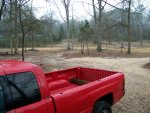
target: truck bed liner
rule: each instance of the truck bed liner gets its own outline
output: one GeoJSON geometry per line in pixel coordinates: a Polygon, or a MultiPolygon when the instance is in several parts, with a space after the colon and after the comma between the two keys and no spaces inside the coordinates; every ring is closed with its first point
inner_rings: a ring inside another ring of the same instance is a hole
{"type": "Polygon", "coordinates": [[[47,81],[47,82],[49,85],[49,89],[53,92],[59,92],[63,90],[69,90],[69,89],[77,87],[82,85],[87,84],[94,81],[105,78],[106,77],[110,76],[114,74],[118,73],[118,72],[102,70],[98,69],[85,68],[77,67],[78,68],[74,68],[65,70],[58,71],[47,73],[45,74],[47,81]]]}

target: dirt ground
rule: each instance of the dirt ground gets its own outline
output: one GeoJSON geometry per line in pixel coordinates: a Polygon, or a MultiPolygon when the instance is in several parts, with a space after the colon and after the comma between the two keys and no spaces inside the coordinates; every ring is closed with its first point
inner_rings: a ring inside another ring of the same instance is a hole
{"type": "MultiPolygon", "coordinates": [[[[26,61],[28,61],[36,64],[42,67],[45,71],[45,72],[50,71],[56,70],[73,67],[76,66],[80,66],[98,68],[119,71],[125,73],[126,86],[125,89],[126,89],[126,93],[123,99],[115,105],[113,107],[113,113],[150,113],[150,70],[146,68],[142,67],[144,66],[149,62],[150,58],[148,58],[148,55],[136,58],[135,57],[131,58],[123,57],[116,57],[118,56],[113,57],[113,54],[110,58],[104,55],[104,57],[98,56],[92,57],[94,56],[87,57],[89,56],[84,56],[75,58],[72,56],[73,58],[67,56],[75,55],[77,53],[73,52],[69,52],[69,55],[65,50],[61,50],[61,52],[47,51],[30,52],[26,53],[26,61]]],[[[22,57],[19,55],[10,56],[8,55],[2,55],[1,54],[0,59],[19,59],[22,57]]],[[[150,57],[150,52],[149,55],[150,57]]]]}

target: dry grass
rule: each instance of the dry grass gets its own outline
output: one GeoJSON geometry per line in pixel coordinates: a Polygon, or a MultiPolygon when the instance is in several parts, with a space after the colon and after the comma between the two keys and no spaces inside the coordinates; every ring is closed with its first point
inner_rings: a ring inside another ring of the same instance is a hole
{"type": "MultiPolygon", "coordinates": [[[[36,47],[35,49],[41,52],[50,52],[54,53],[59,52],[66,52],[66,48],[67,44],[66,42],[62,42],[61,44],[55,44],[49,45],[46,47],[36,47]]],[[[143,42],[143,46],[141,46],[137,43],[132,43],[132,53],[150,53],[150,44],[145,42],[144,44],[143,42]]],[[[103,50],[107,50],[105,49],[107,48],[108,52],[109,51],[118,52],[120,53],[121,49],[120,46],[122,46],[118,43],[114,42],[110,44],[107,44],[107,47],[106,47],[106,43],[103,43],[103,50]]],[[[92,52],[93,51],[96,49],[96,45],[92,43],[89,43],[89,48],[92,52]]],[[[80,44],[76,42],[75,44],[74,42],[74,50],[76,50],[80,51],[80,44]]],[[[127,43],[125,43],[123,50],[124,53],[127,53],[127,43]]],[[[10,49],[6,48],[4,49],[0,49],[0,53],[2,51],[9,52],[10,54],[10,49]]],[[[30,50],[32,48],[26,48],[26,50],[30,50]]],[[[21,52],[21,48],[19,48],[20,54],[21,52]]],[[[85,49],[86,51],[86,46],[85,49]]]]}

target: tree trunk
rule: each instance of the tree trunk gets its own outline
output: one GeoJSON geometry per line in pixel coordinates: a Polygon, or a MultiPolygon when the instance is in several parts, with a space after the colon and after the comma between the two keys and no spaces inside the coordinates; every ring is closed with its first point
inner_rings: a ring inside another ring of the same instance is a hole
{"type": "Polygon", "coordinates": [[[88,56],[90,54],[89,51],[88,40],[86,40],[87,50],[88,56]]]}
{"type": "Polygon", "coordinates": [[[93,8],[94,19],[95,25],[97,24],[96,13],[95,3],[94,0],[92,0],[92,4],[93,8]]]}
{"type": "Polygon", "coordinates": [[[74,28],[74,24],[73,13],[73,6],[72,8],[72,29],[71,38],[72,50],[74,49],[73,46],[74,46],[73,43],[74,33],[73,32],[74,28]]]}
{"type": "Polygon", "coordinates": [[[17,0],[15,0],[15,32],[14,30],[15,34],[15,54],[19,53],[18,52],[18,41],[17,28],[18,28],[17,25],[18,15],[17,17],[18,12],[18,8],[17,7],[18,3],[17,0]]]}
{"type": "Polygon", "coordinates": [[[101,43],[102,39],[102,38],[101,34],[102,36],[101,32],[102,34],[101,28],[102,26],[101,25],[102,11],[102,0],[98,0],[99,8],[99,13],[98,26],[98,35],[99,37],[98,38],[97,51],[102,52],[102,41],[101,43]]]}
{"type": "Polygon", "coordinates": [[[124,44],[122,40],[121,45],[121,54],[123,52],[124,44]]]}
{"type": "Polygon", "coordinates": [[[68,6],[64,7],[66,8],[66,14],[67,26],[67,40],[68,44],[67,49],[70,50],[71,49],[70,46],[70,41],[69,36],[70,38],[70,33],[69,20],[69,7],[68,6]]]}
{"type": "Polygon", "coordinates": [[[32,50],[34,50],[34,40],[33,31],[31,35],[32,41],[32,50]]]}
{"type": "Polygon", "coordinates": [[[141,21],[140,30],[140,45],[143,46],[143,38],[142,27],[142,23],[141,21]]]}
{"type": "Polygon", "coordinates": [[[13,6],[12,0],[10,0],[10,10],[9,14],[10,24],[10,32],[9,37],[10,35],[10,46],[11,54],[14,54],[13,51],[14,53],[13,48],[13,39],[11,35],[12,35],[11,32],[12,28],[13,30],[12,25],[13,27],[12,22],[12,11],[13,7],[12,4],[13,6]]]}
{"type": "MultiPolygon", "coordinates": [[[[31,24],[31,32],[32,44],[32,50],[34,50],[34,41],[33,30],[33,26],[31,24]]],[[[31,0],[31,20],[33,23],[33,16],[32,12],[33,8],[32,5],[33,7],[33,0],[31,0]]]]}
{"type": "Polygon", "coordinates": [[[131,27],[130,23],[131,17],[131,0],[129,0],[129,4],[128,15],[128,52],[126,53],[131,54],[131,27]]]}
{"type": "Polygon", "coordinates": [[[13,55],[13,40],[14,39],[10,38],[10,45],[11,55],[13,55]]]}
{"type": "Polygon", "coordinates": [[[106,40],[106,50],[108,50],[108,44],[106,40]]]}
{"type": "Polygon", "coordinates": [[[5,5],[5,0],[2,0],[1,3],[2,3],[0,9],[0,20],[1,22],[1,18],[3,13],[3,9],[5,5]]]}
{"type": "Polygon", "coordinates": [[[110,33],[111,33],[109,29],[108,28],[107,37],[107,43],[110,44],[111,44],[111,42],[110,33]]]}
{"type": "Polygon", "coordinates": [[[21,4],[19,7],[19,18],[20,24],[22,35],[22,61],[24,61],[25,60],[24,55],[24,49],[25,39],[25,35],[24,26],[22,21],[22,17],[21,4]]]}
{"type": "Polygon", "coordinates": [[[15,54],[18,54],[18,37],[15,37],[15,54]]]}
{"type": "Polygon", "coordinates": [[[71,40],[72,46],[72,51],[74,49],[73,40],[73,36],[72,38],[72,42],[71,40]]]}
{"type": "Polygon", "coordinates": [[[81,44],[81,54],[84,54],[84,41],[82,39],[81,44]]]}
{"type": "Polygon", "coordinates": [[[83,54],[83,43],[81,41],[81,54],[83,54]]]}
{"type": "Polygon", "coordinates": [[[96,9],[94,0],[92,0],[93,11],[94,19],[94,26],[95,30],[94,28],[95,34],[95,41],[98,40],[98,34],[99,30],[98,32],[97,18],[96,9]]]}

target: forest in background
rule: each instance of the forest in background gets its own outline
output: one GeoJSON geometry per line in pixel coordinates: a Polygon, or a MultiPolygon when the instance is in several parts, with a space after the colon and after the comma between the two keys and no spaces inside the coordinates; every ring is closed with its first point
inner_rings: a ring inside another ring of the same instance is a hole
{"type": "Polygon", "coordinates": [[[85,10],[92,18],[88,20],[78,20],[74,18],[73,6],[70,5],[73,0],[59,0],[64,8],[66,16],[64,18],[56,0],[47,0],[48,4],[53,4],[58,10],[59,14],[63,21],[55,19],[55,15],[53,11],[50,11],[51,13],[46,14],[39,18],[36,17],[36,8],[33,7],[33,0],[3,0],[0,9],[0,48],[10,48],[12,54],[18,54],[18,48],[22,48],[22,57],[24,54],[25,48],[32,48],[29,50],[34,50],[35,47],[44,47],[50,44],[61,43],[65,38],[67,41],[66,49],[70,50],[72,49],[74,41],[78,41],[81,45],[81,52],[85,45],[88,49],[88,42],[97,44],[97,51],[102,52],[102,45],[103,41],[107,42],[108,44],[112,42],[120,42],[122,47],[124,42],[128,42],[128,53],[131,54],[131,48],[132,42],[139,42],[141,47],[143,40],[150,41],[150,10],[139,0],[118,0],[118,4],[114,5],[110,4],[108,0],[91,0],[91,3],[81,2],[83,6],[87,5],[93,8],[93,13],[89,12],[85,9],[85,10]],[[110,10],[105,9],[106,5],[110,6],[114,9],[110,10]]]}

